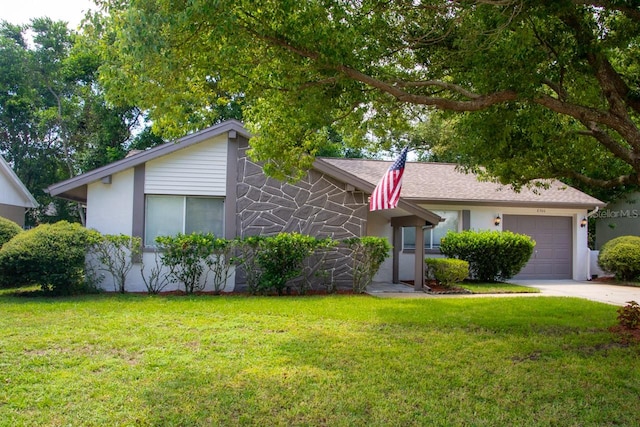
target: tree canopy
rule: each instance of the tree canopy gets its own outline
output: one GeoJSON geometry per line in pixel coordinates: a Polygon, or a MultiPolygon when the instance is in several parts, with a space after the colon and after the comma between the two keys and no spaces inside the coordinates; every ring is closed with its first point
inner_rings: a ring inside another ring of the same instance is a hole
{"type": "Polygon", "coordinates": [[[178,2],[169,0],[100,0],[105,19],[97,30],[107,62],[100,69],[111,100],[135,104],[150,111],[155,124],[174,136],[203,126],[228,102],[241,99],[245,121],[256,136],[251,141],[253,157],[266,163],[266,171],[279,177],[294,176],[311,164],[315,152],[327,143],[328,128],[336,130],[350,147],[388,148],[391,140],[403,139],[434,148],[472,168],[481,166],[504,182],[522,184],[534,178],[559,177],[606,189],[640,184],[640,87],[640,6],[632,0],[482,0],[471,1],[301,0],[231,0],[178,2]],[[442,133],[418,131],[427,123],[434,123],[442,133]]]}
{"type": "Polygon", "coordinates": [[[97,71],[102,59],[91,40],[68,29],[66,23],[38,17],[25,27],[0,21],[0,151],[40,204],[40,212],[34,212],[29,223],[62,219],[77,219],[81,211],[74,205],[45,194],[44,189],[51,184],[124,157],[131,145],[148,145],[156,142],[153,136],[143,132],[139,138],[132,138],[132,128],[139,126],[140,110],[128,104],[115,107],[107,103],[97,80],[97,71]],[[53,202],[55,209],[50,209],[53,202]]]}

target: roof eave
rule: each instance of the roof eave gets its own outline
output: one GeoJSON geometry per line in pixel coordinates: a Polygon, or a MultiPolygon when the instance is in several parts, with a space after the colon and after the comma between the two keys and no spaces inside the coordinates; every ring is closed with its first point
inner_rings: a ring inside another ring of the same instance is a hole
{"type": "MultiPolygon", "coordinates": [[[[329,163],[320,158],[316,158],[312,168],[331,176],[347,184],[349,184],[369,194],[374,193],[375,185],[329,163]]],[[[430,211],[420,207],[413,202],[400,197],[398,207],[427,221],[432,224],[437,224],[442,221],[442,218],[430,211]]]]}
{"type": "Polygon", "coordinates": [[[473,199],[461,200],[440,198],[436,199],[408,198],[411,202],[423,204],[439,204],[479,206],[491,206],[514,207],[532,207],[532,205],[536,207],[547,208],[570,209],[592,209],[605,207],[607,204],[598,200],[593,202],[576,202],[522,201],[484,200],[473,199]]]}

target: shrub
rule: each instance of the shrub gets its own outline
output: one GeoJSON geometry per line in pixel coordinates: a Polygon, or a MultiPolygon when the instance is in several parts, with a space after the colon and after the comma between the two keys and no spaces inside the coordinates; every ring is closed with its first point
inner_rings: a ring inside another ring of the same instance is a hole
{"type": "Polygon", "coordinates": [[[447,288],[452,287],[455,283],[463,281],[469,274],[469,263],[466,261],[458,259],[444,258],[426,258],[425,263],[427,267],[428,276],[436,280],[438,283],[447,288]]]}
{"type": "Polygon", "coordinates": [[[237,244],[237,240],[228,240],[215,237],[211,243],[211,254],[204,261],[208,268],[213,274],[213,291],[217,294],[221,292],[224,288],[228,279],[230,270],[235,261],[234,254],[237,244]]]}
{"type": "Polygon", "coordinates": [[[280,296],[285,289],[288,281],[300,275],[303,270],[303,261],[319,246],[321,241],[313,237],[296,233],[281,233],[275,236],[269,237],[259,240],[259,250],[256,255],[256,262],[261,271],[258,280],[258,292],[269,292],[275,290],[280,296]]]}
{"type": "Polygon", "coordinates": [[[617,311],[618,315],[617,318],[621,327],[629,330],[640,329],[640,305],[635,301],[629,301],[626,306],[620,307],[617,311]]]}
{"type": "Polygon", "coordinates": [[[114,282],[115,292],[125,293],[126,281],[127,275],[132,268],[135,259],[140,256],[142,249],[142,242],[140,237],[133,237],[123,234],[115,235],[107,234],[100,237],[98,241],[91,247],[91,251],[96,257],[100,264],[97,268],[111,274],[114,282]]]}
{"type": "Polygon", "coordinates": [[[620,236],[609,241],[603,245],[598,256],[598,265],[605,271],[614,274],[618,280],[634,280],[640,276],[640,236],[620,236]]]}
{"type": "Polygon", "coordinates": [[[184,285],[186,293],[190,294],[204,289],[206,285],[205,267],[207,258],[212,254],[214,242],[216,238],[210,233],[194,233],[187,235],[180,233],[175,236],[160,236],[156,238],[161,255],[162,262],[169,270],[169,275],[173,282],[179,282],[184,285]]]}
{"type": "Polygon", "coordinates": [[[144,257],[142,257],[142,261],[140,265],[140,270],[142,279],[149,294],[158,294],[170,283],[170,279],[169,275],[163,273],[163,266],[161,260],[161,256],[158,252],[154,252],[154,262],[147,273],[146,267],[144,263],[144,257]]]}
{"type": "Polygon", "coordinates": [[[529,236],[505,231],[501,232],[495,231],[469,231],[457,233],[449,231],[441,242],[441,252],[448,257],[466,260],[469,264],[471,277],[483,281],[496,281],[508,279],[517,274],[527,263],[533,251],[535,243],[529,236]]]}
{"type": "Polygon", "coordinates": [[[237,238],[235,245],[236,249],[239,255],[236,259],[236,265],[241,268],[244,273],[247,286],[250,293],[255,294],[258,292],[258,282],[260,277],[261,271],[257,261],[257,255],[260,249],[260,243],[267,237],[257,236],[250,236],[243,238],[237,238]]]}
{"type": "Polygon", "coordinates": [[[9,241],[15,236],[23,231],[21,227],[16,223],[6,218],[0,217],[0,248],[9,241]]]}
{"type": "Polygon", "coordinates": [[[353,267],[353,291],[356,293],[364,293],[383,262],[389,256],[389,252],[392,248],[387,239],[379,237],[365,236],[365,237],[345,239],[344,243],[352,249],[353,267]]]}
{"type": "Polygon", "coordinates": [[[42,224],[35,228],[17,235],[0,249],[0,279],[3,283],[18,286],[23,286],[36,284],[40,285],[44,291],[56,294],[69,294],[83,290],[84,285],[85,259],[88,247],[99,239],[99,233],[87,229],[78,224],[63,221],[53,224],[42,224]]]}

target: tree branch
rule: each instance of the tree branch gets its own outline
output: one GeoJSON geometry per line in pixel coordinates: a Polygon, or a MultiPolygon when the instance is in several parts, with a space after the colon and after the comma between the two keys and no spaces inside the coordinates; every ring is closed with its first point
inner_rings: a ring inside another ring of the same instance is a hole
{"type": "Polygon", "coordinates": [[[635,185],[640,184],[638,177],[638,175],[634,174],[626,175],[622,175],[612,179],[606,180],[592,178],[577,172],[570,170],[565,170],[566,174],[587,185],[592,187],[609,188],[609,189],[631,184],[635,185]]]}

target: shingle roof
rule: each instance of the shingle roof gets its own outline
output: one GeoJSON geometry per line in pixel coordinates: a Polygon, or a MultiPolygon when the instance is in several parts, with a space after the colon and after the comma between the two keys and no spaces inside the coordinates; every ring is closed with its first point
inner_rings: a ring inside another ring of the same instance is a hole
{"type": "MultiPolygon", "coordinates": [[[[579,207],[592,208],[605,206],[603,202],[556,180],[549,181],[550,189],[537,188],[533,190],[525,187],[518,193],[510,187],[493,182],[479,181],[475,175],[462,172],[454,164],[438,163],[407,162],[403,180],[401,197],[415,202],[430,203],[466,203],[474,205],[493,204],[520,206],[533,204],[560,207],[579,207]]],[[[375,186],[392,162],[388,161],[353,159],[324,158],[320,159],[375,186]]]]}

